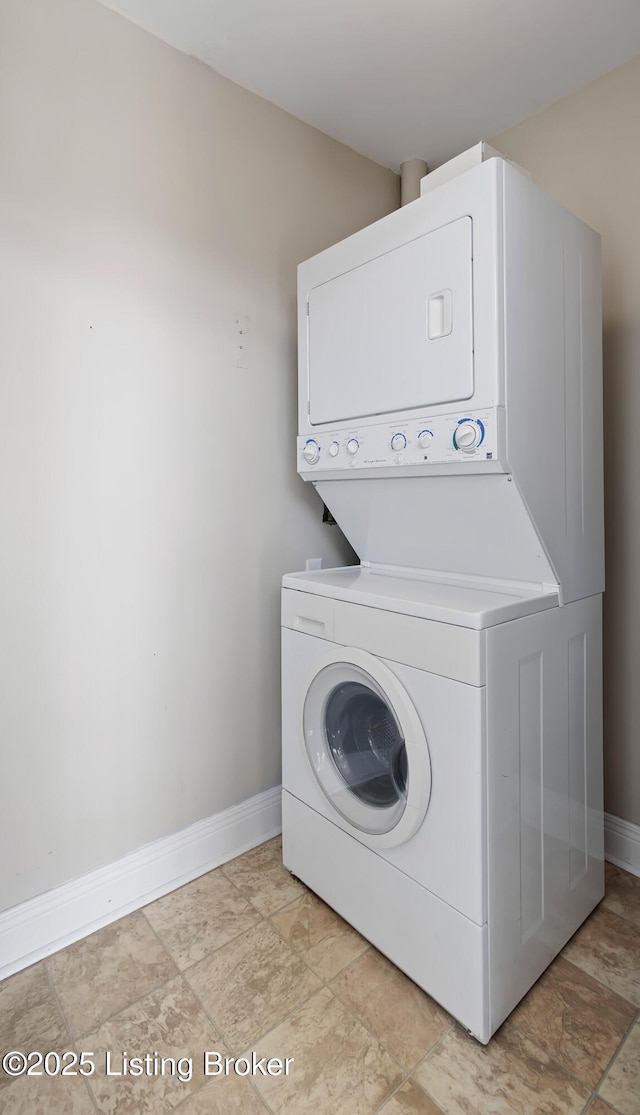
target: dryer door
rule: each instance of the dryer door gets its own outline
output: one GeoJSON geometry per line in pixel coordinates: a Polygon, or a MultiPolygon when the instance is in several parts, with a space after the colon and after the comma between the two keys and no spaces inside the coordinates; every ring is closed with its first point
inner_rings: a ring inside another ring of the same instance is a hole
{"type": "Polygon", "coordinates": [[[466,216],[385,253],[310,290],[308,297],[308,412],[312,426],[469,400],[474,392],[472,289],[472,219],[466,216]]]}
{"type": "Polygon", "coordinates": [[[419,828],[428,807],[431,783],[429,752],[424,730],[408,693],[384,663],[370,655],[355,649],[337,648],[328,655],[308,687],[303,712],[303,727],[307,756],[321,789],[339,815],[361,833],[368,834],[370,844],[388,847],[403,843],[419,828]]]}

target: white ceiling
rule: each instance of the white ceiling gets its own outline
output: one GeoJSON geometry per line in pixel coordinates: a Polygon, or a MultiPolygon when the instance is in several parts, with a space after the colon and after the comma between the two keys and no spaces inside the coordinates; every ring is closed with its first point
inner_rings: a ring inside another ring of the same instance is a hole
{"type": "Polygon", "coordinates": [[[201,59],[215,70],[386,166],[396,169],[404,158],[425,157],[432,168],[474,143],[495,134],[640,53],[640,0],[101,0],[109,6],[181,50],[201,59]]]}

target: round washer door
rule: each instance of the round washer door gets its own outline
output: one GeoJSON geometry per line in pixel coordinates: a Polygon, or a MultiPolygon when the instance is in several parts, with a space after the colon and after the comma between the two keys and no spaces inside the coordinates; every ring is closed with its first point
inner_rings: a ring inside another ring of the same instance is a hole
{"type": "Polygon", "coordinates": [[[420,719],[406,690],[384,663],[365,652],[354,649],[336,648],[324,660],[308,686],[303,711],[303,727],[306,752],[316,778],[325,796],[340,816],[367,837],[367,843],[373,846],[391,847],[403,843],[412,836],[422,823],[429,803],[431,784],[431,770],[427,741],[420,719]]]}

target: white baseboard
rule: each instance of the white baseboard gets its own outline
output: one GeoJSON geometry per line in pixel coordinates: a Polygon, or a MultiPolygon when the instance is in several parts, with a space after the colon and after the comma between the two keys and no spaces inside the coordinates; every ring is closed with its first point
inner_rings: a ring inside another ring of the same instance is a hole
{"type": "Polygon", "coordinates": [[[24,968],[160,897],[281,832],[281,787],[276,787],[192,825],[186,829],[145,846],[113,863],[60,886],[0,914],[0,980],[24,968]]]}
{"type": "MultiPolygon", "coordinates": [[[[140,849],[107,866],[94,871],[0,914],[0,979],[7,977],[126,915],[272,837],[281,832],[281,788],[276,787],[140,849]]],[[[605,813],[605,856],[610,862],[640,876],[640,826],[605,813]]]]}
{"type": "Polygon", "coordinates": [[[606,813],[604,817],[605,839],[605,858],[616,865],[640,877],[640,826],[606,813]]]}

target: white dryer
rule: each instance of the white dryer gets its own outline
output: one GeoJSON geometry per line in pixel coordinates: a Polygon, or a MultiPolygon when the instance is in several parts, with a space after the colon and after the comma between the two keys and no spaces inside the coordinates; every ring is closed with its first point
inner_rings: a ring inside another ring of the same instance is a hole
{"type": "Polygon", "coordinates": [[[603,829],[601,739],[601,594],[604,586],[599,238],[512,167],[496,157],[299,266],[299,473],[313,483],[361,558],[358,568],[288,575],[283,581],[283,857],[286,865],[485,1043],[603,895],[603,829]]]}

